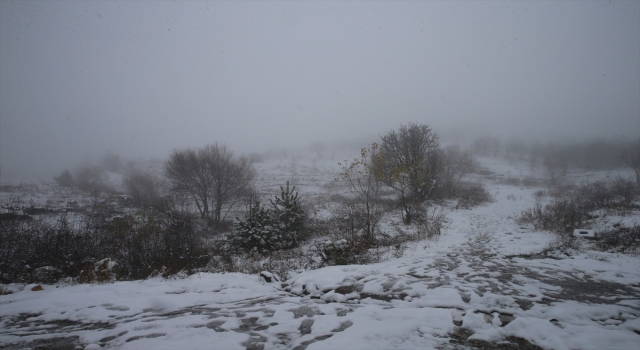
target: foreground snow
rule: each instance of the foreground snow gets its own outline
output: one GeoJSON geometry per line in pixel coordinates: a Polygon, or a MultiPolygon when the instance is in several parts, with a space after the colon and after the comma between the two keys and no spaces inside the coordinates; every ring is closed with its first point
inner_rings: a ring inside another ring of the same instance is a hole
{"type": "Polygon", "coordinates": [[[41,291],[31,291],[31,285],[13,294],[0,296],[0,346],[15,348],[45,346],[61,348],[184,349],[418,349],[503,346],[516,348],[517,344],[532,344],[545,349],[638,349],[640,345],[640,257],[589,251],[559,260],[526,256],[542,250],[554,239],[554,235],[519,227],[512,218],[534,204],[533,190],[503,185],[491,185],[490,190],[496,202],[470,210],[452,210],[447,213],[451,225],[439,240],[418,243],[406,250],[403,257],[372,265],[335,266],[298,274],[283,283],[268,283],[258,276],[239,274],[201,274],[174,280],[155,279],[99,285],[47,286],[41,291]]]}
{"type": "Polygon", "coordinates": [[[637,259],[611,257],[609,262],[596,262],[583,256],[569,261],[512,259],[481,257],[469,259],[465,254],[450,254],[436,258],[362,266],[331,267],[297,275],[287,283],[286,291],[278,284],[267,283],[254,276],[239,274],[202,274],[179,280],[152,279],[139,282],[121,282],[105,285],[80,285],[61,288],[45,285],[43,291],[24,291],[2,297],[2,323],[0,341],[4,344],[27,342],[33,339],[78,336],[76,343],[91,348],[99,345],[110,348],[133,349],[219,348],[223,349],[250,348],[261,344],[266,348],[307,348],[417,349],[454,347],[458,325],[475,331],[467,341],[477,339],[493,342],[515,335],[543,348],[562,349],[637,349],[640,337],[636,332],[640,329],[640,274],[637,270],[637,259]],[[597,288],[589,289],[589,283],[599,284],[597,288]],[[557,285],[555,281],[563,281],[564,288],[557,285]]]}

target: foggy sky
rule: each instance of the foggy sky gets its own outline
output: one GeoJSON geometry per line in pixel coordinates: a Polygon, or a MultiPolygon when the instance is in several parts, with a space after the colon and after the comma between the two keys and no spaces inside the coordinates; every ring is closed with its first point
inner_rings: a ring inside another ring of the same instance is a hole
{"type": "Polygon", "coordinates": [[[475,2],[329,2],[292,2],[20,1],[0,1],[0,181],[48,178],[87,157],[102,155],[106,150],[128,157],[165,157],[173,148],[194,147],[220,141],[239,154],[279,147],[303,147],[317,140],[329,144],[350,138],[376,136],[410,122],[425,123],[444,134],[546,137],[638,137],[640,133],[640,1],[587,2],[475,2]]]}

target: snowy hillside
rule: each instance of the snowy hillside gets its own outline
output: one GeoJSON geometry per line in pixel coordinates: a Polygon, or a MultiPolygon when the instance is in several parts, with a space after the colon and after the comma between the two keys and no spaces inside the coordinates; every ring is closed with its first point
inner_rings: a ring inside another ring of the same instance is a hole
{"type": "MultiPolygon", "coordinates": [[[[376,264],[333,266],[297,273],[292,271],[283,282],[267,272],[264,276],[233,273],[221,274],[203,273],[171,279],[153,278],[142,281],[70,285],[11,285],[4,287],[14,293],[0,296],[0,347],[11,349],[35,348],[66,349],[448,349],[469,348],[500,349],[638,349],[640,345],[640,256],[636,254],[616,254],[596,250],[592,242],[578,241],[579,249],[566,250],[552,257],[539,252],[559,244],[555,235],[515,222],[521,212],[549,199],[539,194],[543,187],[512,186],[500,179],[543,176],[520,164],[511,164],[495,158],[484,158],[482,164],[493,172],[492,177],[479,177],[495,201],[470,209],[456,208],[454,204],[444,207],[447,223],[446,231],[436,240],[426,240],[409,244],[403,252],[376,264]]],[[[290,157],[257,164],[259,184],[267,194],[289,179],[308,197],[327,196],[338,168],[335,159],[310,161],[290,157]]],[[[598,228],[614,225],[631,226],[640,224],[638,210],[623,217],[603,217],[598,228]]],[[[583,180],[586,175],[599,178],[618,174],[572,173],[570,177],[583,180]]],[[[400,224],[390,218],[382,222],[383,230],[400,224]]]]}

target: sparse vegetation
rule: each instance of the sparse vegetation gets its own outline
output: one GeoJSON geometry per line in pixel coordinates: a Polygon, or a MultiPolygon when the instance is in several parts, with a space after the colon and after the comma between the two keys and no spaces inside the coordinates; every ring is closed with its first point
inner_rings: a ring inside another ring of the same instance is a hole
{"type": "MultiPolygon", "coordinates": [[[[359,157],[342,163],[336,181],[319,186],[332,192],[308,207],[288,181],[280,190],[280,194],[263,203],[261,194],[254,186],[255,173],[249,160],[235,157],[224,145],[213,144],[197,149],[175,150],[164,164],[164,177],[141,169],[131,161],[126,167],[118,156],[108,153],[98,166],[84,165],[73,176],[66,170],[54,179],[60,188],[78,188],[85,201],[66,200],[65,210],[74,214],[71,222],[69,215],[47,207],[36,207],[20,199],[19,193],[36,193],[39,188],[25,185],[2,188],[16,195],[0,216],[0,271],[2,282],[52,281],[69,276],[79,282],[103,282],[204,271],[257,273],[266,269],[278,274],[330,265],[373,263],[392,256],[399,258],[412,243],[438,239],[446,229],[448,220],[443,207],[466,209],[494,200],[483,185],[469,180],[475,176],[490,178],[497,183],[520,187],[541,187],[544,182],[531,177],[502,176],[479,166],[472,153],[455,146],[440,148],[437,134],[426,125],[409,124],[382,137],[381,143],[362,149],[359,157]],[[118,193],[106,179],[119,171],[126,196],[118,193]],[[321,208],[330,215],[320,218],[314,216],[308,208],[321,208]],[[225,218],[229,212],[245,215],[233,223],[225,218]]],[[[519,223],[560,233],[588,225],[596,217],[605,213],[623,213],[637,207],[640,192],[636,183],[621,176],[577,185],[563,179],[578,148],[562,148],[570,161],[558,162],[557,146],[535,147],[513,140],[504,145],[512,148],[506,155],[510,162],[523,161],[535,155],[547,166],[551,188],[535,192],[537,204],[518,218],[519,223]],[[542,204],[548,195],[552,201],[542,204]]],[[[626,252],[637,250],[636,228],[601,232],[600,248],[626,252]]],[[[489,155],[498,154],[503,144],[498,139],[486,138],[475,142],[477,153],[489,155]]],[[[557,247],[574,247],[570,235],[562,235],[557,247]]],[[[61,194],[68,196],[78,191],[65,189],[61,194]]],[[[253,162],[263,161],[261,156],[253,154],[253,162]]],[[[49,199],[46,205],[55,206],[49,199]]]]}
{"type": "Polygon", "coordinates": [[[617,227],[613,229],[603,231],[598,233],[598,239],[597,244],[600,249],[623,253],[630,253],[636,255],[640,254],[640,226],[637,225],[632,227],[617,227]]]}
{"type": "Polygon", "coordinates": [[[576,228],[584,227],[592,219],[599,215],[595,212],[599,210],[612,211],[624,211],[635,207],[634,201],[639,194],[638,187],[631,181],[620,177],[612,181],[600,180],[574,187],[564,187],[556,192],[557,198],[547,205],[537,204],[534,208],[524,211],[518,219],[520,223],[531,224],[537,229],[549,230],[560,233],[567,233],[576,228]]]}
{"type": "Polygon", "coordinates": [[[563,198],[546,205],[537,204],[534,208],[524,211],[518,219],[519,223],[524,224],[533,224],[534,228],[542,230],[547,230],[562,233],[569,233],[575,228],[581,228],[589,217],[589,209],[584,202],[578,202],[574,199],[568,198],[563,198]]]}
{"type": "Polygon", "coordinates": [[[475,183],[465,183],[459,185],[456,189],[456,195],[458,199],[458,206],[467,209],[493,200],[492,197],[482,184],[475,183]]]}
{"type": "MultiPolygon", "coordinates": [[[[67,277],[78,278],[86,282],[94,280],[87,272],[94,270],[96,262],[108,258],[118,265],[117,279],[136,279],[145,278],[154,273],[169,275],[184,270],[190,270],[206,265],[208,259],[202,233],[191,218],[175,214],[162,214],[141,211],[135,215],[107,217],[97,213],[87,214],[82,221],[72,224],[64,214],[54,222],[42,219],[34,220],[0,220],[0,277],[3,282],[30,282],[38,280],[38,269],[52,271],[56,271],[58,278],[67,277]]],[[[101,275],[96,272],[92,275],[99,281],[101,275]]]]}
{"type": "MultiPolygon", "coordinates": [[[[185,270],[207,269],[215,271],[253,271],[267,264],[272,268],[291,266],[310,268],[338,264],[361,264],[379,261],[388,254],[401,257],[408,242],[438,238],[444,227],[446,215],[426,200],[457,198],[460,206],[467,208],[491,199],[480,184],[464,183],[464,176],[479,169],[471,154],[454,145],[440,150],[437,134],[425,125],[410,124],[383,136],[381,145],[375,144],[362,150],[359,158],[342,163],[338,179],[348,187],[351,196],[332,195],[331,217],[322,219],[309,218],[294,187],[282,186],[280,195],[270,200],[267,206],[262,205],[260,195],[253,186],[255,173],[248,159],[235,157],[224,145],[213,144],[197,149],[175,150],[164,164],[164,176],[171,187],[165,192],[162,179],[130,162],[126,168],[118,155],[108,153],[102,158],[100,167],[86,165],[79,170],[75,178],[64,172],[56,179],[61,187],[71,183],[90,194],[91,200],[79,225],[64,228],[70,233],[60,239],[68,245],[72,239],[94,239],[92,244],[83,244],[87,252],[74,259],[70,269],[61,268],[59,262],[37,261],[37,267],[50,266],[64,276],[73,277],[82,282],[143,278],[156,274],[169,275],[185,270]],[[118,204],[138,209],[124,212],[112,206],[114,189],[107,182],[106,171],[123,173],[122,183],[127,195],[118,204]],[[400,206],[402,218],[407,227],[386,233],[379,228],[380,219],[400,206]],[[211,235],[227,230],[226,215],[240,203],[246,203],[246,218],[237,220],[224,240],[211,235]],[[383,183],[398,194],[397,202],[390,198],[390,191],[381,191],[383,183]],[[306,241],[307,253],[303,254],[298,247],[306,241]],[[117,268],[105,269],[104,258],[117,268]],[[191,216],[195,210],[201,219],[191,216]]],[[[6,280],[29,280],[33,274],[19,272],[6,280]]],[[[39,220],[34,226],[46,228],[48,224],[39,220]]],[[[253,162],[263,159],[258,155],[252,155],[253,162]]],[[[34,239],[21,230],[24,239],[34,239]]]]}

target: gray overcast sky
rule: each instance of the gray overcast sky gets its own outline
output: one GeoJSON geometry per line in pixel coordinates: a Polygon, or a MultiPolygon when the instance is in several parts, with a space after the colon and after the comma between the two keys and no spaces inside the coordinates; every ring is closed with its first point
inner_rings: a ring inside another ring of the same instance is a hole
{"type": "Polygon", "coordinates": [[[12,1],[0,1],[0,163],[3,181],[54,175],[87,156],[101,155],[106,149],[127,156],[165,156],[174,148],[199,146],[218,141],[226,144],[238,154],[289,145],[305,146],[314,141],[329,142],[384,133],[409,122],[427,123],[437,131],[465,130],[496,135],[638,137],[640,133],[640,2],[524,1],[302,2],[12,1]]]}

